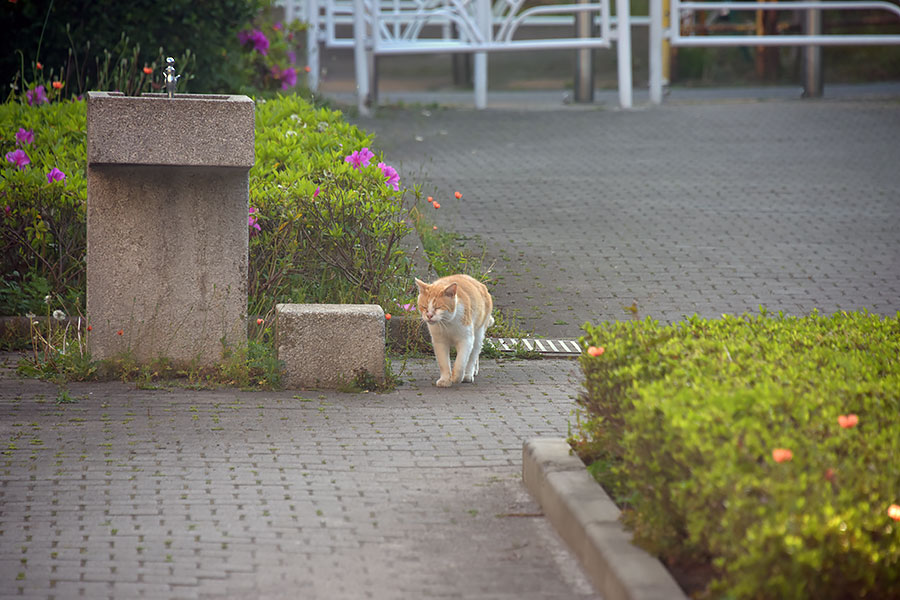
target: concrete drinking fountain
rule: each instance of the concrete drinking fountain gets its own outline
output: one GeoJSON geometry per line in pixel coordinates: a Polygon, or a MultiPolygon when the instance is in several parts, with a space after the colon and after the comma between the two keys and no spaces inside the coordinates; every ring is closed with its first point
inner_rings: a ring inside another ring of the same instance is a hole
{"type": "Polygon", "coordinates": [[[221,360],[224,346],[245,344],[247,337],[247,301],[249,170],[254,163],[254,103],[249,97],[238,95],[175,94],[176,71],[170,58],[166,69],[167,93],[129,97],[117,92],[89,92],[87,106],[87,318],[92,327],[89,350],[94,358],[105,359],[128,353],[141,364],[163,356],[176,364],[213,365],[221,360]]]}

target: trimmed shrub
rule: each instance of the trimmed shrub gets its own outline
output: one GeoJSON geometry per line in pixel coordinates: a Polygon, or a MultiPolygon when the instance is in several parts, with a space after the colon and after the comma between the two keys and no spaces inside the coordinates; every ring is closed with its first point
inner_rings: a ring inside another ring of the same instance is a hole
{"type": "Polygon", "coordinates": [[[587,461],[597,460],[599,477],[625,506],[626,520],[640,543],[671,564],[706,565],[714,573],[704,595],[738,598],[900,598],[900,517],[891,506],[900,503],[900,317],[884,318],[863,312],[799,318],[762,315],[705,320],[696,317],[664,328],[652,321],[585,326],[584,346],[604,347],[602,355],[580,357],[586,380],[580,402],[588,412],[574,445],[587,461]]]}
{"type": "Polygon", "coordinates": [[[46,309],[45,296],[52,294],[51,308],[60,308],[71,314],[83,306],[85,281],[84,260],[86,238],[85,221],[86,186],[85,149],[85,102],[56,102],[32,107],[17,103],[0,104],[0,126],[6,134],[0,142],[0,150],[5,158],[0,169],[0,261],[2,273],[0,284],[0,315],[42,314],[46,309]],[[19,151],[19,163],[9,161],[19,151]],[[24,164],[23,154],[29,162],[24,164]]]}
{"type": "MultiPolygon", "coordinates": [[[[387,179],[375,156],[361,169],[345,161],[346,156],[372,144],[369,135],[344,121],[341,112],[316,108],[297,96],[280,96],[268,101],[259,100],[256,109],[256,163],[250,173],[251,214],[247,216],[250,233],[249,314],[265,314],[278,302],[375,302],[396,313],[396,298],[408,298],[410,262],[398,243],[409,230],[400,187],[387,179]]],[[[63,309],[68,315],[83,312],[85,295],[86,201],[85,103],[66,101],[29,106],[21,103],[0,104],[0,127],[11,134],[0,142],[3,153],[11,156],[0,165],[0,273],[0,315],[41,314],[48,309],[44,296],[51,295],[51,309],[63,309]],[[48,181],[47,174],[55,167],[66,174],[65,181],[48,181]],[[19,128],[33,132],[34,141],[17,141],[15,134],[19,128]],[[30,162],[19,167],[12,154],[18,149],[27,154],[30,162]]]]}

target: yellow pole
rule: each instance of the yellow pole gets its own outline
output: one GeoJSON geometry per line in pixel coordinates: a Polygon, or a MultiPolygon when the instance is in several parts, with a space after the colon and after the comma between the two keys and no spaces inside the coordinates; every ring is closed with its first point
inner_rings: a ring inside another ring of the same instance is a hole
{"type": "MultiPolygon", "coordinates": [[[[671,47],[669,39],[664,36],[662,43],[662,73],[663,85],[669,85],[671,81],[670,71],[671,67],[671,47]]],[[[670,0],[663,0],[663,31],[665,32],[669,30],[671,17],[670,10],[670,0]]]]}

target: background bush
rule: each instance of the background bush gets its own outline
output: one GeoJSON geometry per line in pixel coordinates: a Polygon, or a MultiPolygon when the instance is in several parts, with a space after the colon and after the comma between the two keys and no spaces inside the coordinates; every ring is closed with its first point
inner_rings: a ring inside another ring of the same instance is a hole
{"type": "Polygon", "coordinates": [[[803,318],[761,316],[707,320],[695,318],[665,328],[652,321],[586,325],[582,343],[605,348],[601,356],[580,358],[586,379],[580,402],[587,411],[575,446],[625,506],[626,521],[633,527],[637,540],[671,564],[709,566],[714,574],[706,593],[717,598],[900,598],[900,523],[888,516],[888,506],[900,503],[900,316],[883,318],[865,313],[841,313],[828,317],[816,314],[803,318]],[[838,415],[858,414],[859,425],[845,429],[839,425],[838,415]],[[793,459],[777,464],[771,452],[777,448],[791,449],[793,459]]]}
{"type": "MultiPolygon", "coordinates": [[[[396,312],[395,298],[400,299],[410,289],[410,261],[398,245],[409,230],[400,192],[387,185],[376,157],[369,167],[357,170],[343,160],[345,156],[372,143],[369,135],[344,121],[340,112],[316,108],[297,96],[289,95],[256,104],[256,163],[250,173],[251,206],[257,211],[248,217],[250,240],[249,314],[265,314],[278,302],[374,302],[396,312]]],[[[0,167],[0,273],[0,315],[43,314],[47,309],[44,296],[52,294],[52,309],[60,308],[68,314],[83,313],[85,300],[86,198],[85,103],[67,101],[31,106],[15,102],[0,105],[0,125],[7,134],[0,143],[4,155],[18,147],[14,134],[20,127],[34,131],[34,142],[23,146],[31,161],[23,170],[5,160],[0,167]],[[66,181],[48,183],[46,175],[54,166],[67,173],[66,181]]]]}
{"type": "MultiPolygon", "coordinates": [[[[126,2],[95,2],[84,0],[31,0],[5,4],[0,12],[0,28],[5,33],[0,40],[0,80],[5,85],[13,80],[24,61],[26,81],[32,81],[38,78],[33,66],[35,61],[41,61],[46,69],[55,69],[57,73],[66,70],[71,47],[82,57],[87,53],[96,58],[104,50],[111,50],[119,44],[123,34],[147,52],[147,63],[156,58],[159,47],[169,56],[179,56],[189,49],[196,57],[195,77],[190,90],[204,92],[238,90],[243,83],[246,66],[240,58],[242,52],[237,34],[269,2],[265,0],[137,0],[126,2]]],[[[74,79],[69,73],[62,79],[74,79]]]]}

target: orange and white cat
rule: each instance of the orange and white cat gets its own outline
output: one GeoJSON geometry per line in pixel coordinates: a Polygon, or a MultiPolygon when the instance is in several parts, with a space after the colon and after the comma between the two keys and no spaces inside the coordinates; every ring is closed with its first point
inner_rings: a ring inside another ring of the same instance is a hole
{"type": "Polygon", "coordinates": [[[441,376],[436,382],[437,387],[448,387],[461,381],[473,382],[478,370],[478,360],[487,328],[493,324],[492,309],[492,298],[485,285],[468,275],[460,274],[441,278],[430,284],[415,279],[419,290],[418,309],[429,330],[441,376]],[[450,364],[450,346],[456,347],[456,357],[452,370],[450,364]]]}

